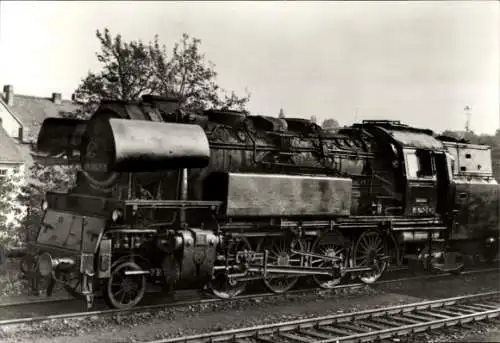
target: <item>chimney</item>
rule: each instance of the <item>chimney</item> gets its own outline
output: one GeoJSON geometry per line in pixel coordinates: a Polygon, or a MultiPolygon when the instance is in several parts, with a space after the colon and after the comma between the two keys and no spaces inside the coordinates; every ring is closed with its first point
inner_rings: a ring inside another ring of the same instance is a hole
{"type": "Polygon", "coordinates": [[[14,102],[14,93],[13,86],[11,85],[4,85],[3,91],[5,94],[5,101],[8,106],[13,106],[14,102]]]}
{"type": "Polygon", "coordinates": [[[52,102],[58,105],[62,104],[61,103],[61,98],[62,100],[61,93],[52,93],[52,99],[51,97],[52,102]]]}
{"type": "Polygon", "coordinates": [[[18,137],[19,143],[23,143],[23,127],[19,127],[18,132],[18,137]]]}

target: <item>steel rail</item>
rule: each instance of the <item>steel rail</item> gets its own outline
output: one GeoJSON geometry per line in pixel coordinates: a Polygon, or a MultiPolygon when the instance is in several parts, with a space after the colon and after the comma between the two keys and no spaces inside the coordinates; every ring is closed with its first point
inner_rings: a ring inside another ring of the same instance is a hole
{"type": "MultiPolygon", "coordinates": [[[[31,299],[26,301],[5,301],[0,300],[0,308],[20,306],[25,306],[49,303],[56,303],[73,301],[77,300],[72,296],[68,294],[64,295],[54,295],[50,297],[35,296],[31,299]]],[[[496,268],[487,268],[485,269],[480,269],[476,270],[474,269],[470,271],[468,270],[461,273],[464,274],[486,272],[494,271],[496,268]]],[[[302,292],[306,290],[316,290],[322,288],[316,287],[308,287],[301,289],[296,289],[288,291],[287,294],[293,294],[302,292]]],[[[408,270],[408,267],[391,267],[386,271],[389,273],[404,271],[408,270]]],[[[353,284],[340,285],[333,288],[335,289],[340,288],[344,288],[354,286],[358,286],[365,285],[362,283],[357,283],[353,284]]],[[[262,296],[266,296],[279,295],[279,294],[268,292],[264,293],[260,293],[252,294],[250,295],[262,296]]],[[[381,280],[376,283],[383,283],[390,282],[393,280],[381,280]]],[[[150,291],[145,294],[154,294],[160,291],[150,291]]],[[[447,274],[440,274],[443,275],[449,275],[447,274]]],[[[424,276],[425,277],[431,277],[429,276],[424,276]]]]}
{"type": "Polygon", "coordinates": [[[180,337],[150,341],[146,343],[163,343],[246,342],[250,341],[263,342],[279,342],[284,341],[293,342],[322,343],[345,342],[366,342],[417,333],[428,330],[492,318],[500,316],[500,291],[484,293],[389,307],[380,309],[372,309],[354,313],[333,315],[251,327],[180,337]]]}
{"type": "MultiPolygon", "coordinates": [[[[443,274],[423,275],[387,280],[382,280],[370,285],[363,283],[355,283],[336,286],[330,289],[321,289],[321,288],[293,290],[283,294],[271,293],[259,293],[243,295],[227,299],[216,298],[204,299],[188,300],[134,307],[129,309],[113,309],[78,312],[60,314],[34,317],[30,317],[0,320],[0,327],[10,325],[33,323],[51,320],[69,319],[111,315],[139,313],[156,310],[192,305],[199,305],[217,303],[228,301],[236,301],[243,300],[266,297],[275,297],[279,296],[304,293],[313,290],[320,290],[328,292],[345,289],[353,289],[360,288],[364,286],[374,286],[399,282],[403,282],[415,280],[432,279],[449,276],[457,276],[450,273],[441,273],[443,274]]],[[[499,271],[499,268],[491,268],[487,269],[462,272],[462,275],[467,275],[499,271]]]]}
{"type": "MultiPolygon", "coordinates": [[[[68,294],[69,295],[64,295],[48,297],[39,297],[26,301],[6,301],[0,302],[0,308],[35,305],[42,304],[69,302],[77,300],[76,298],[68,294]]],[[[348,288],[353,288],[360,287],[365,285],[370,286],[375,286],[390,283],[424,279],[430,279],[449,276],[456,276],[456,274],[448,273],[440,273],[438,274],[428,274],[405,277],[397,278],[399,279],[380,280],[373,284],[368,285],[364,283],[352,283],[336,286],[329,290],[348,288]]],[[[461,275],[468,275],[498,271],[500,271],[500,268],[486,268],[484,269],[475,269],[463,271],[462,270],[461,275]]],[[[295,294],[307,291],[322,290],[327,291],[330,289],[324,289],[317,287],[305,287],[305,288],[289,290],[286,294],[295,294]]],[[[266,292],[264,293],[255,293],[244,295],[245,296],[265,297],[283,295],[270,292],[266,292]]],[[[398,272],[407,270],[407,268],[400,268],[399,267],[387,271],[390,272],[398,272]]],[[[160,291],[153,291],[146,294],[155,294],[160,291]]],[[[159,304],[159,306],[165,306],[169,304],[159,304]]],[[[239,299],[238,297],[233,299],[235,300],[239,299]]],[[[224,301],[229,299],[220,299],[224,301]]],[[[140,307],[136,307],[138,310],[140,307]]]]}

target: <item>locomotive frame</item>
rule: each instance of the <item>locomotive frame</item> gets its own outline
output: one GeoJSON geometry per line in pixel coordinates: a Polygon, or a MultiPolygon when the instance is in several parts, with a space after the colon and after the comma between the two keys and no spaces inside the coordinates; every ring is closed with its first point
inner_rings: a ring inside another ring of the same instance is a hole
{"type": "Polygon", "coordinates": [[[103,103],[90,120],[45,119],[36,148],[47,155],[65,156],[55,162],[82,164],[76,186],[68,193],[49,192],[43,205],[44,215],[34,248],[38,275],[49,279],[48,294],[56,282],[62,282],[72,294],[85,297],[90,307],[97,291],[101,291],[110,306],[120,308],[135,306],[141,301],[148,283],[159,284],[166,290],[207,287],[218,297],[229,298],[242,293],[250,282],[261,279],[272,292],[281,293],[291,289],[302,276],[311,276],[320,287],[330,288],[340,283],[345,276],[358,277],[365,283],[377,282],[391,261],[399,266],[404,260],[417,259],[429,270],[458,271],[463,267],[462,255],[481,253],[490,258],[498,251],[499,186],[492,176],[490,148],[435,136],[432,131],[413,128],[394,121],[365,121],[331,134],[304,119],[281,119],[230,112],[208,111],[200,115],[179,111],[175,99],[146,96],[138,103],[110,101],[103,103]]]}

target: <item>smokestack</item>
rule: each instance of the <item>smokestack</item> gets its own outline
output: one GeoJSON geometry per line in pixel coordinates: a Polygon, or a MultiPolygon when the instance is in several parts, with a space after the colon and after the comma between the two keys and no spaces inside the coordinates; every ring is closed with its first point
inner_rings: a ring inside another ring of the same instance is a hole
{"type": "Polygon", "coordinates": [[[13,85],[4,85],[3,91],[5,94],[5,101],[8,106],[13,106],[14,102],[14,94],[13,85]]]}
{"type": "Polygon", "coordinates": [[[61,99],[62,99],[61,93],[52,93],[52,102],[58,105],[62,104],[61,103],[61,99]]]}

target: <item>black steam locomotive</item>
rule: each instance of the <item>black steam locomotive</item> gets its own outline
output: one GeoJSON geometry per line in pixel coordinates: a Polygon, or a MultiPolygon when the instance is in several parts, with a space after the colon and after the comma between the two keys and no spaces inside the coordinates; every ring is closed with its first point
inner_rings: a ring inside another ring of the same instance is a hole
{"type": "Polygon", "coordinates": [[[35,244],[38,275],[50,279],[48,294],[56,282],[62,282],[70,292],[85,297],[90,306],[96,292],[101,292],[111,307],[120,308],[135,306],[142,300],[148,284],[158,284],[166,290],[208,287],[216,296],[226,298],[241,294],[252,280],[261,280],[273,292],[284,292],[292,288],[301,276],[311,276],[320,287],[329,288],[338,284],[346,274],[370,284],[379,279],[390,262],[399,265],[410,259],[421,261],[426,268],[448,271],[461,270],[463,254],[480,254],[491,259],[498,252],[500,187],[493,177],[490,148],[435,136],[432,131],[413,128],[394,121],[365,121],[331,133],[308,120],[247,115],[239,112],[210,110],[199,114],[181,112],[175,99],[146,96],[139,102],[104,101],[89,120],[45,119],[38,139],[38,157],[45,162],[80,165],[75,186],[67,194],[47,192],[40,229],[35,244]]]}

